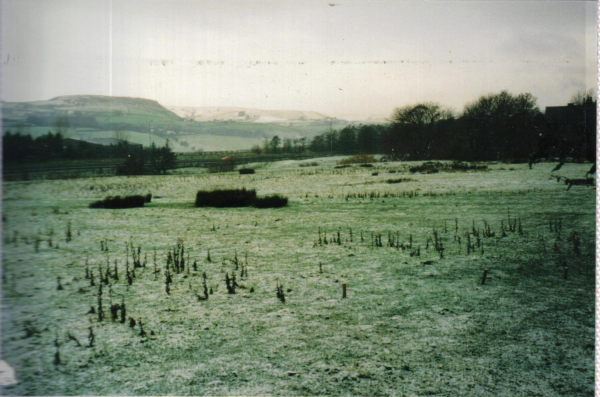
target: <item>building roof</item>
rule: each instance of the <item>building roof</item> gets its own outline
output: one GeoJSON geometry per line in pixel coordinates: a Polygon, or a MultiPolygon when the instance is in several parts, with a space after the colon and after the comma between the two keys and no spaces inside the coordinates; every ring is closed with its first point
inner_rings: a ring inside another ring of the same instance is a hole
{"type": "Polygon", "coordinates": [[[582,111],[582,105],[576,105],[570,104],[567,106],[562,106],[546,107],[545,114],[546,120],[551,123],[568,124],[572,122],[577,120],[580,116],[582,111]]]}
{"type": "Polygon", "coordinates": [[[571,125],[583,122],[589,122],[596,113],[596,101],[589,98],[584,104],[577,105],[570,103],[566,106],[560,106],[546,107],[545,114],[546,119],[549,123],[564,124],[562,125],[571,124],[571,125]]]}

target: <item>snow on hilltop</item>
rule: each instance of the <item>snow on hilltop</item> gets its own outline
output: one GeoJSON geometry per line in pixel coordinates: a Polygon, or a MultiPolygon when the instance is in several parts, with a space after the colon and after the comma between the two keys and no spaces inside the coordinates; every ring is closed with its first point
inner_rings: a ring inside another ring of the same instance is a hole
{"type": "Polygon", "coordinates": [[[142,98],[118,97],[95,95],[71,95],[69,96],[60,96],[47,100],[27,102],[3,102],[2,104],[4,115],[24,116],[48,113],[54,113],[69,114],[74,112],[91,113],[109,113],[113,115],[132,115],[141,114],[145,115],[152,114],[158,117],[176,120],[180,118],[164,107],[156,101],[142,98]]]}
{"type": "Polygon", "coordinates": [[[117,97],[93,95],[73,95],[71,96],[61,96],[53,98],[48,101],[42,101],[34,102],[34,104],[44,104],[57,106],[67,110],[94,111],[118,110],[127,111],[133,108],[137,108],[147,110],[154,110],[169,111],[155,100],[142,98],[122,97],[117,97]]]}
{"type": "Polygon", "coordinates": [[[322,121],[329,120],[330,117],[314,111],[278,110],[266,110],[235,107],[166,107],[179,116],[188,120],[203,121],[238,121],[264,123],[282,123],[299,122],[322,121]]]}

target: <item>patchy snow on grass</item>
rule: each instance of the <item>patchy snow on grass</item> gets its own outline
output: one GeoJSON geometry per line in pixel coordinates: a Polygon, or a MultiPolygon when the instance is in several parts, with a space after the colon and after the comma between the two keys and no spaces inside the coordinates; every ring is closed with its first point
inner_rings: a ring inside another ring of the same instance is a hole
{"type": "MultiPolygon", "coordinates": [[[[299,167],[299,161],[284,161],[257,168],[256,174],[186,172],[165,176],[120,177],[3,183],[2,359],[15,370],[16,383],[1,385],[4,395],[269,395],[460,395],[464,396],[587,395],[593,394],[594,360],[595,188],[582,186],[568,188],[551,177],[552,164],[523,165],[489,164],[486,172],[410,174],[407,168],[418,163],[382,162],[369,169],[357,166],[335,169],[337,158],[314,159],[318,166],[299,167]],[[289,198],[288,206],[276,209],[238,208],[195,208],[193,204],[197,190],[255,188],[258,195],[280,194],[289,198]],[[151,194],[153,199],[141,209],[88,209],[89,203],[111,195],[151,194]],[[165,287],[167,256],[181,240],[185,247],[184,271],[172,274],[169,295],[165,287]],[[99,273],[105,274],[108,261],[111,274],[116,264],[120,280],[111,279],[102,292],[103,322],[98,320],[99,273]],[[133,269],[132,252],[126,260],[126,244],[140,249],[142,266],[128,285],[125,268],[133,269]],[[110,304],[126,303],[126,323],[111,320],[110,304]],[[227,293],[225,275],[236,275],[236,294],[227,293]],[[389,185],[385,180],[402,176],[416,181],[389,185]],[[203,298],[203,272],[207,275],[208,299],[203,298]],[[275,293],[281,284],[285,303],[275,293]],[[342,298],[342,283],[347,285],[347,298],[342,298]],[[85,274],[94,273],[94,286],[85,274]],[[484,286],[481,282],[485,268],[488,272],[484,286]],[[90,348],[90,327],[95,339],[90,348]]],[[[588,165],[566,164],[559,174],[569,178],[584,176],[588,165]]]]}

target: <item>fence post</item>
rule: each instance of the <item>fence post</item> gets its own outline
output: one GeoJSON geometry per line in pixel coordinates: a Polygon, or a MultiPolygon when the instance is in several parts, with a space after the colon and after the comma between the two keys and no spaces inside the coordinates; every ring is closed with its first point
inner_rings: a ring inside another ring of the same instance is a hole
{"type": "Polygon", "coordinates": [[[488,272],[488,269],[485,269],[483,275],[481,283],[481,285],[484,285],[485,284],[488,272]]]}

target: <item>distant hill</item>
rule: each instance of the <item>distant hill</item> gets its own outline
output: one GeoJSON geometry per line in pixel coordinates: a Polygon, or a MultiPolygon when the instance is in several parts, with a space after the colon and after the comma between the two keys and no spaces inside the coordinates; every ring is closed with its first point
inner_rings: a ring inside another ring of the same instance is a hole
{"type": "Polygon", "coordinates": [[[384,114],[337,114],[340,118],[354,124],[388,124],[390,121],[390,115],[384,114]]]}
{"type": "Polygon", "coordinates": [[[234,121],[245,122],[270,123],[288,125],[292,123],[303,123],[315,121],[326,121],[331,119],[330,117],[314,111],[278,110],[266,110],[237,107],[169,107],[167,108],[179,116],[187,120],[191,120],[200,122],[217,121],[234,121]]]}
{"type": "Polygon", "coordinates": [[[139,125],[145,123],[166,124],[181,121],[180,117],[162,106],[157,101],[139,98],[99,96],[91,95],[77,95],[75,96],[59,96],[46,101],[23,102],[2,102],[2,118],[5,127],[14,124],[25,124],[36,126],[54,125],[59,118],[65,116],[69,119],[69,126],[95,128],[99,126],[139,125]]]}
{"type": "Polygon", "coordinates": [[[153,142],[163,146],[167,139],[174,150],[183,152],[202,150],[206,151],[250,149],[253,145],[260,144],[276,135],[283,139],[311,138],[332,128],[337,129],[349,124],[347,121],[329,117],[318,112],[269,110],[238,108],[217,108],[173,107],[168,109],[156,101],[140,98],[99,96],[93,95],[77,95],[73,96],[60,96],[49,100],[29,102],[2,102],[2,112],[3,134],[7,131],[26,133],[35,137],[51,131],[61,131],[66,137],[82,140],[115,138],[115,131],[121,131],[132,142],[149,145],[153,142]]]}

